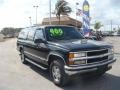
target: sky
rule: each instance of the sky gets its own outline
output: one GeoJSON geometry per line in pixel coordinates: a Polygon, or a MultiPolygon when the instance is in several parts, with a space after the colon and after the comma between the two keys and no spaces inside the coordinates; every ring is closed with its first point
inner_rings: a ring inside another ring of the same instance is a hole
{"type": "MultiPolygon", "coordinates": [[[[30,21],[29,17],[31,17],[32,24],[35,24],[35,21],[36,17],[34,5],[38,5],[39,6],[38,11],[38,23],[41,23],[42,19],[49,16],[49,0],[0,0],[0,29],[4,28],[5,27],[17,27],[15,28],[23,27],[21,28],[30,26],[30,21]]],[[[118,25],[120,25],[120,8],[120,0],[88,0],[88,1],[90,5],[90,15],[92,19],[91,18],[91,23],[98,21],[103,22],[101,23],[106,25],[110,23],[112,19],[113,24],[118,25]]],[[[72,9],[73,12],[69,15],[73,18],[76,18],[75,13],[76,2],[80,3],[79,4],[78,8],[82,9],[82,5],[84,1],[85,0],[66,0],[69,4],[72,9]]],[[[51,0],[52,4],[52,11],[54,11],[55,5],[55,4],[57,0],[51,0]]],[[[78,16],[78,20],[82,21],[82,16],[80,16],[80,19],[78,16]]],[[[54,16],[53,14],[52,16],[54,16]]]]}

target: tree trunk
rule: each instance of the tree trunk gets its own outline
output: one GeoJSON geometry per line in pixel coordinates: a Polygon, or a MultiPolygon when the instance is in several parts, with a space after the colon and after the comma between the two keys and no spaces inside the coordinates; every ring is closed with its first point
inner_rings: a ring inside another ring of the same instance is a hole
{"type": "Polygon", "coordinates": [[[59,16],[59,26],[60,24],[60,14],[59,16]]]}

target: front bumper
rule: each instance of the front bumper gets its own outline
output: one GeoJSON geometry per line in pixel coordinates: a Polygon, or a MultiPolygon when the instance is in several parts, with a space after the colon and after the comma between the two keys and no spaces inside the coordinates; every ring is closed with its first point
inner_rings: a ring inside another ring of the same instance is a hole
{"type": "Polygon", "coordinates": [[[67,75],[72,75],[84,73],[95,71],[96,71],[100,68],[104,66],[106,66],[106,68],[108,68],[117,60],[115,59],[111,59],[113,60],[109,60],[107,61],[94,64],[87,65],[75,66],[68,66],[66,65],[64,66],[65,72],[67,75]]]}

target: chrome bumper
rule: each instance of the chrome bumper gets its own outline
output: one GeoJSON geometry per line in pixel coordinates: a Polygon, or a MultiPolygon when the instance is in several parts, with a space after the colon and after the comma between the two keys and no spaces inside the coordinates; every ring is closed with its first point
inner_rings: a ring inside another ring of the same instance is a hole
{"type": "Polygon", "coordinates": [[[94,64],[87,65],[75,66],[69,66],[65,65],[64,67],[65,71],[66,74],[71,75],[83,73],[94,71],[99,70],[97,69],[103,66],[107,66],[108,67],[116,61],[116,59],[111,59],[113,60],[108,60],[108,61],[94,64]]]}

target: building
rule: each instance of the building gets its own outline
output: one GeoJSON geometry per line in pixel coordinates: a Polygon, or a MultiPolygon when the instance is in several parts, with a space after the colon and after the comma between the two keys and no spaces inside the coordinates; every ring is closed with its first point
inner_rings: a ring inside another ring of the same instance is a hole
{"type": "Polygon", "coordinates": [[[0,34],[0,42],[4,41],[4,35],[2,34],[0,34]]]}
{"type": "MultiPolygon", "coordinates": [[[[52,25],[64,25],[77,26],[79,28],[83,27],[82,26],[82,22],[79,21],[68,16],[61,16],[60,19],[60,24],[59,23],[59,18],[55,17],[51,17],[51,23],[52,25]]],[[[44,18],[42,22],[42,25],[49,25],[49,18],[44,18]]]]}

